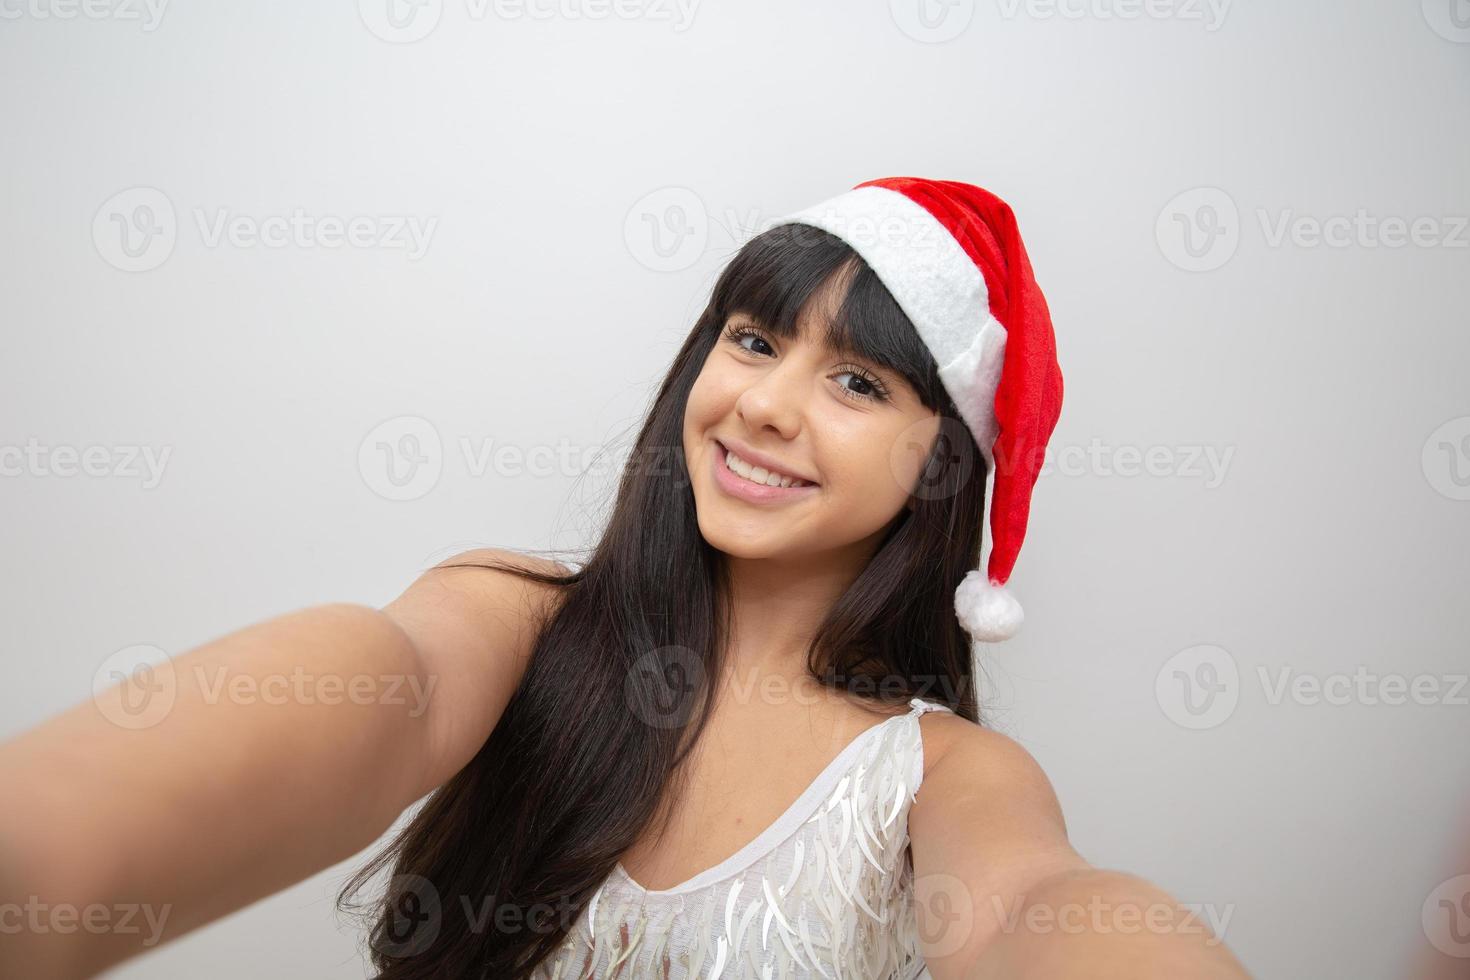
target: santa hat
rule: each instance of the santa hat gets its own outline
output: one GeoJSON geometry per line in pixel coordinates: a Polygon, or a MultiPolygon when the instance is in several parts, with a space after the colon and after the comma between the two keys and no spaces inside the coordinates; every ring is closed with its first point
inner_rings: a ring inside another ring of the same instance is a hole
{"type": "Polygon", "coordinates": [[[1006,586],[1027,528],[1031,493],[1044,461],[1045,448],[1059,417],[1063,388],[1048,306],[1036,282],[1010,206],[990,192],[963,182],[907,177],[867,180],[842,194],[778,220],[775,224],[809,224],[843,239],[867,262],[906,314],[938,363],[940,377],[995,477],[989,512],[992,542],[987,571],[969,570],[955,592],[955,610],[962,625],[976,640],[1001,641],[1014,635],[1023,621],[1022,608],[1006,586]]]}

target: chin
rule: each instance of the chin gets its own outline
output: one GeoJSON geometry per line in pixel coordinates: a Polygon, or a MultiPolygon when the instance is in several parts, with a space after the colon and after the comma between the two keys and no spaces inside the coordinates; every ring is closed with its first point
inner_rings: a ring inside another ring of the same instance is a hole
{"type": "Polygon", "coordinates": [[[772,517],[742,515],[738,517],[730,513],[714,514],[702,509],[697,517],[703,539],[713,548],[731,557],[746,559],[763,559],[781,557],[792,553],[794,542],[788,523],[780,518],[772,517]]]}

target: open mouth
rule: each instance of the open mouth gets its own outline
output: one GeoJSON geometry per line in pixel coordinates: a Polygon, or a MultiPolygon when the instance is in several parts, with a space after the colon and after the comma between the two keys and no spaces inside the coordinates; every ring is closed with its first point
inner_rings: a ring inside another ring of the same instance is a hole
{"type": "Polygon", "coordinates": [[[797,489],[817,486],[814,482],[806,480],[750,463],[716,439],[715,444],[721,456],[720,461],[727,470],[737,477],[756,486],[783,489],[797,489]]]}
{"type": "Polygon", "coordinates": [[[784,503],[808,497],[816,492],[818,484],[779,473],[775,474],[776,484],[771,484],[772,472],[751,466],[717,440],[712,440],[713,447],[711,467],[716,485],[726,494],[747,503],[760,504],[784,503]],[[757,482],[756,478],[765,472],[765,482],[757,482]]]}

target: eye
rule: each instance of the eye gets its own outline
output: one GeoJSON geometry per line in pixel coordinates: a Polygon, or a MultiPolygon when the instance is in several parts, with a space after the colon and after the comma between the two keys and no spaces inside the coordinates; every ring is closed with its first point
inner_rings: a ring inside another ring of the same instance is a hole
{"type": "MultiPolygon", "coordinates": [[[[833,378],[850,375],[857,379],[859,387],[855,389],[839,382],[838,390],[844,397],[857,401],[878,403],[890,400],[890,392],[882,380],[859,366],[846,363],[833,378]]],[[[760,331],[750,326],[728,326],[724,332],[725,339],[753,357],[769,357],[775,352],[760,331]],[[770,353],[761,353],[742,342],[748,337],[765,346],[770,353]]]]}
{"type": "Polygon", "coordinates": [[[743,345],[742,340],[746,337],[751,337],[770,348],[769,345],[757,330],[748,326],[741,326],[737,327],[727,327],[724,334],[727,340],[749,353],[758,353],[743,345]]]}
{"type": "Polygon", "coordinates": [[[839,390],[848,397],[881,402],[889,400],[890,394],[881,380],[860,368],[855,366],[846,366],[836,377],[850,375],[857,379],[864,390],[855,390],[839,383],[839,390]]]}

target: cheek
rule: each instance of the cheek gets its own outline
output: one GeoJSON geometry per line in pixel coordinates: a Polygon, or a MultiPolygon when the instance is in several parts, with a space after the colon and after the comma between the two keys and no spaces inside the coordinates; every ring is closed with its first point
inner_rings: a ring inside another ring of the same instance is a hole
{"type": "Polygon", "coordinates": [[[834,437],[824,442],[824,456],[832,461],[827,469],[833,476],[832,485],[840,488],[853,507],[865,513],[889,512],[905,503],[920,479],[937,433],[938,420],[927,417],[905,423],[875,427],[870,425],[856,426],[847,431],[837,426],[830,434],[834,437]]]}
{"type": "Polygon", "coordinates": [[[720,418],[722,414],[720,388],[712,372],[706,367],[696,379],[690,390],[684,414],[684,431],[687,439],[698,439],[703,431],[720,418]]]}

